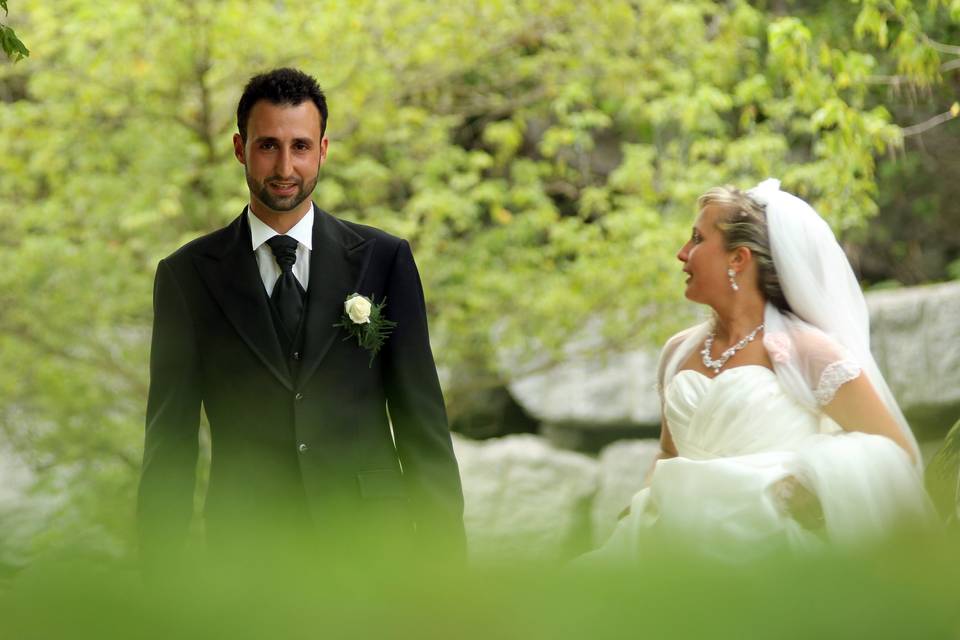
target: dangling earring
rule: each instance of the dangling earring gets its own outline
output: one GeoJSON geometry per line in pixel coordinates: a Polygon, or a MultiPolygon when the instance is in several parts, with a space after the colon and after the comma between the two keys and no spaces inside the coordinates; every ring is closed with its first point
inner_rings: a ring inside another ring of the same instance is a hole
{"type": "Polygon", "coordinates": [[[732,268],[728,268],[727,273],[729,280],[731,289],[736,292],[740,289],[735,279],[736,273],[732,268]]]}

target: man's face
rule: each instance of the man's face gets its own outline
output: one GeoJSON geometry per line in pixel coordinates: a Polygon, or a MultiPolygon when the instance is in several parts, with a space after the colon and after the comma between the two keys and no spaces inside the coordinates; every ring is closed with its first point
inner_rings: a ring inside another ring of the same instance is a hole
{"type": "Polygon", "coordinates": [[[271,213],[277,215],[290,212],[304,213],[309,206],[309,197],[316,185],[320,168],[325,161],[328,141],[321,137],[320,114],[315,104],[309,99],[297,105],[277,105],[265,100],[256,102],[251,110],[247,124],[247,139],[245,145],[238,133],[234,135],[235,156],[245,167],[246,178],[255,212],[271,213]]]}

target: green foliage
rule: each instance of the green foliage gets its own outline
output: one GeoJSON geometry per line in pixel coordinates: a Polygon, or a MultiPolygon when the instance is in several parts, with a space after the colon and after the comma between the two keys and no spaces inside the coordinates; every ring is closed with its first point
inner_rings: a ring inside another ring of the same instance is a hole
{"type": "Polygon", "coordinates": [[[869,282],[893,281],[902,285],[916,285],[924,282],[956,279],[960,272],[951,272],[951,265],[960,255],[960,211],[955,204],[960,196],[960,182],[948,178],[960,171],[960,160],[954,151],[960,143],[960,128],[949,126],[940,127],[937,133],[925,134],[918,144],[911,145],[918,150],[901,157],[884,158],[879,164],[878,173],[880,215],[866,228],[852,235],[860,246],[858,259],[861,276],[869,282]]]}
{"type": "MultiPolygon", "coordinates": [[[[18,37],[13,29],[0,22],[0,47],[12,62],[16,62],[24,58],[29,56],[30,52],[18,37]]],[[[8,11],[7,0],[0,0],[0,7],[3,11],[4,15],[8,15],[8,11]]]]}
{"type": "Polygon", "coordinates": [[[218,573],[200,564],[145,586],[133,568],[95,556],[62,555],[39,563],[8,581],[0,596],[5,634],[10,638],[147,639],[378,638],[521,638],[532,640],[643,638],[700,639],[775,638],[785,640],[818,638],[925,639],[957,637],[956,578],[960,563],[955,542],[912,537],[854,554],[808,553],[798,557],[774,557],[751,563],[706,559],[664,546],[646,564],[599,568],[543,566],[476,567],[436,566],[423,557],[350,557],[321,563],[308,554],[289,555],[284,563],[254,555],[218,573]]]}
{"type": "MultiPolygon", "coordinates": [[[[611,352],[658,342],[689,321],[675,252],[687,234],[698,194],[719,183],[750,186],[770,174],[813,203],[839,231],[861,228],[877,210],[876,156],[901,145],[900,130],[871,89],[870,76],[891,69],[921,84],[935,82],[939,52],[922,37],[928,21],[956,19],[957,3],[894,3],[899,21],[880,2],[864,2],[840,22],[767,14],[745,1],[626,2],[585,3],[568,0],[444,3],[392,0],[295,4],[260,0],[116,0],[108,8],[82,0],[23,0],[18,9],[35,45],[30,65],[0,65],[0,307],[0,429],[42,479],[37,491],[107,492],[132,502],[140,453],[151,309],[151,282],[157,261],[189,239],[223,225],[239,213],[248,195],[230,143],[239,92],[251,74],[278,65],[297,65],[318,78],[330,98],[330,156],[314,199],[333,214],[382,227],[411,240],[423,278],[434,343],[451,415],[469,412],[477,390],[503,384],[560,356],[564,344],[587,327],[600,336],[596,349],[611,352]]],[[[57,513],[125,542],[130,510],[105,512],[77,500],[63,501],[57,513]]]]}
{"type": "Polygon", "coordinates": [[[925,485],[933,503],[944,521],[956,527],[960,513],[960,419],[949,430],[943,444],[930,461],[924,473],[925,485]]]}
{"type": "Polygon", "coordinates": [[[956,280],[960,280],[960,259],[951,262],[947,267],[947,272],[950,278],[956,280]]]}
{"type": "Polygon", "coordinates": [[[906,75],[922,86],[941,80],[940,58],[927,33],[935,16],[943,15],[936,10],[942,8],[949,11],[951,21],[956,21],[956,3],[949,0],[932,0],[926,3],[919,3],[903,0],[860,0],[861,8],[854,27],[856,35],[861,38],[872,38],[880,47],[889,51],[897,73],[906,75]],[[926,17],[921,13],[925,7],[928,11],[926,17]]]}
{"type": "Polygon", "coordinates": [[[29,56],[30,52],[18,37],[13,29],[0,23],[0,47],[6,53],[9,58],[15,62],[29,56]]]}

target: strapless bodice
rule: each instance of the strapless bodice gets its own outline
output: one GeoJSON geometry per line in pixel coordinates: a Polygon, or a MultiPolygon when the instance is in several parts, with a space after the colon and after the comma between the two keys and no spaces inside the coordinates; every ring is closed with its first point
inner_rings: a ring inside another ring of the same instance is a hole
{"type": "Polygon", "coordinates": [[[712,378],[693,370],[681,370],[672,378],[665,392],[665,415],[670,432],[680,456],[692,459],[708,459],[790,449],[809,436],[818,433],[820,417],[798,403],[786,394],[772,370],[757,364],[731,368],[712,378]]]}

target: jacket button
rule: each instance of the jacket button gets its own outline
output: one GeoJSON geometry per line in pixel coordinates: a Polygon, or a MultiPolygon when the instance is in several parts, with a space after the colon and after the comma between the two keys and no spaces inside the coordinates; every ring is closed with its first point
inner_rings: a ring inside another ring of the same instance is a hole
{"type": "Polygon", "coordinates": [[[295,395],[295,399],[298,400],[302,400],[303,398],[304,397],[302,393],[298,393],[295,395]]]}
{"type": "Polygon", "coordinates": [[[301,454],[302,453],[306,452],[308,450],[308,446],[304,443],[300,443],[298,446],[298,450],[301,454]]]}

